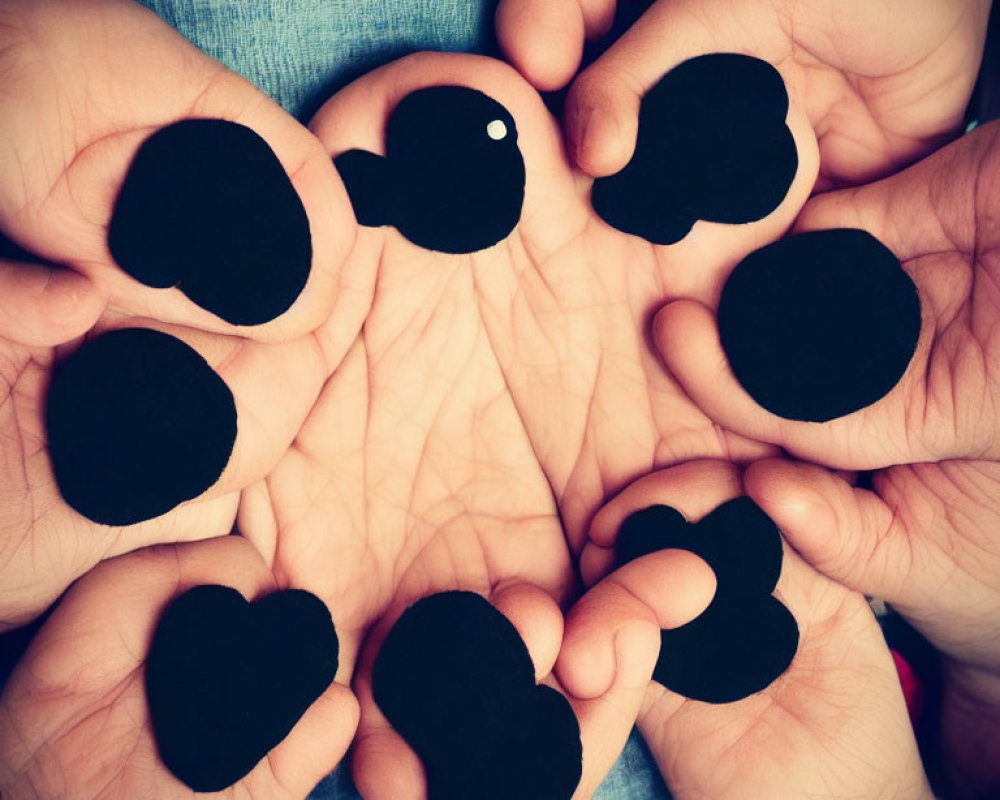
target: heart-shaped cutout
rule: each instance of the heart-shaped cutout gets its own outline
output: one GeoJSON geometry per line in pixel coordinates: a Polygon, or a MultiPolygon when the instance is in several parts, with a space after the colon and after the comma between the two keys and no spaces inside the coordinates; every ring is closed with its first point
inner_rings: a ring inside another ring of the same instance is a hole
{"type": "Polygon", "coordinates": [[[376,703],[397,731],[421,757],[427,773],[429,797],[435,800],[506,800],[513,797],[543,800],[569,800],[582,775],[582,748],[578,723],[568,700],[552,688],[536,685],[530,656],[516,629],[501,613],[477,594],[453,591],[422,599],[405,611],[386,638],[373,668],[372,687],[376,703]]]}
{"type": "Polygon", "coordinates": [[[674,244],[684,238],[698,219],[738,225],[765,218],[782,203],[797,173],[798,157],[794,139],[785,121],[790,102],[781,75],[769,63],[740,53],[714,53],[691,58],[672,69],[645,95],[640,106],[638,135],[634,156],[620,173],[594,181],[592,203],[597,214],[614,228],[662,245],[674,244]]]}
{"type": "Polygon", "coordinates": [[[175,599],[163,614],[155,632],[146,666],[146,688],[151,720],[161,759],[177,778],[196,792],[220,791],[238,782],[285,737],[311,704],[330,686],[337,671],[339,644],[329,610],[319,598],[300,590],[279,591],[250,604],[235,589],[215,585],[198,586],[175,599]]]}
{"type": "Polygon", "coordinates": [[[750,498],[740,497],[723,504],[695,524],[690,523],[675,509],[660,504],[635,512],[626,519],[618,532],[618,561],[620,565],[661,549],[684,549],[701,557],[715,571],[717,586],[713,600],[701,615],[686,625],[661,632],[661,651],[653,676],[662,685],[689,698],[715,703],[735,702],[767,687],[789,667],[798,647],[798,628],[793,616],[782,603],[771,595],[780,576],[783,555],[780,533],[772,521],[750,498]]]}

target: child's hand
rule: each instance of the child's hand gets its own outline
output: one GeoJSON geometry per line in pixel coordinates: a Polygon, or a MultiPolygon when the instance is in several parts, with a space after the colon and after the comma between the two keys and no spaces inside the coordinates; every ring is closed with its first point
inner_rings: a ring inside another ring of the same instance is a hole
{"type": "MultiPolygon", "coordinates": [[[[996,289],[1000,240],[993,222],[1000,208],[1000,197],[992,188],[1000,170],[999,126],[991,124],[978,129],[902,173],[869,186],[824,195],[809,201],[796,225],[798,232],[843,227],[864,229],[883,241],[896,256],[917,287],[922,307],[922,326],[915,353],[899,383],[876,404],[822,424],[787,420],[770,413],[757,404],[737,382],[722,351],[716,319],[704,305],[683,300],[667,305],[654,321],[655,336],[666,365],[696,404],[722,427],[781,446],[801,458],[841,469],[868,469],[897,464],[965,458],[991,460],[1000,458],[1000,440],[996,399],[1000,386],[996,367],[1000,346],[996,333],[1000,312],[996,289]]],[[[844,317],[845,330],[853,323],[849,315],[844,317]]]]}
{"type": "MultiPolygon", "coordinates": [[[[787,671],[763,690],[735,702],[716,704],[687,699],[654,681],[649,684],[637,723],[674,798],[796,798],[818,796],[833,798],[930,798],[895,667],[878,625],[864,597],[819,574],[787,546],[775,595],[795,618],[799,632],[798,649],[787,671]]],[[[569,693],[592,699],[601,697],[614,673],[614,632],[628,621],[658,620],[665,629],[662,601],[674,579],[669,558],[685,551],[664,550],[643,556],[615,570],[583,596],[567,616],[566,632],[556,671],[569,693]]],[[[585,580],[591,583],[612,568],[621,524],[635,512],[660,504],[677,509],[692,523],[744,491],[738,469],[724,462],[698,461],[642,477],[602,509],[594,519],[581,565],[585,580]]],[[[733,648],[734,660],[746,656],[733,648]]]]}
{"type": "MultiPolygon", "coordinates": [[[[957,3],[946,0],[808,0],[750,0],[734,3],[723,0],[658,0],[610,50],[576,79],[568,99],[566,122],[568,144],[582,170],[595,176],[618,172],[629,160],[635,147],[639,100],[664,73],[686,59],[710,52],[737,52],[755,56],[776,65],[788,85],[793,107],[805,112],[820,143],[822,189],[839,184],[859,184],[889,173],[924,155],[957,131],[976,76],[985,36],[989,0],[957,3]]],[[[536,85],[551,89],[569,80],[579,63],[584,32],[592,36],[605,31],[616,4],[613,0],[549,0],[543,3],[507,0],[498,13],[498,34],[512,63],[536,85]]]]}
{"type": "MultiPolygon", "coordinates": [[[[155,626],[164,608],[175,597],[199,584],[223,584],[251,599],[274,591],[273,579],[253,548],[235,536],[211,541],[150,549],[111,560],[97,567],[71,589],[37,635],[0,696],[0,790],[5,798],[71,797],[75,800],[194,797],[192,791],[170,774],[159,759],[147,708],[144,666],[155,626]]],[[[357,702],[346,686],[335,682],[306,712],[286,738],[237,785],[217,796],[278,800],[300,800],[339,761],[348,748],[357,723],[357,702]]]]}
{"type": "Polygon", "coordinates": [[[956,460],[895,467],[874,474],[874,492],[855,488],[819,467],[782,461],[766,461],[751,465],[746,477],[747,490],[778,523],[798,552],[818,569],[855,590],[884,599],[919,630],[944,656],[944,702],[942,743],[958,797],[991,797],[1000,783],[1000,770],[991,755],[1000,747],[1000,535],[1000,464],[992,461],[956,460]]]}

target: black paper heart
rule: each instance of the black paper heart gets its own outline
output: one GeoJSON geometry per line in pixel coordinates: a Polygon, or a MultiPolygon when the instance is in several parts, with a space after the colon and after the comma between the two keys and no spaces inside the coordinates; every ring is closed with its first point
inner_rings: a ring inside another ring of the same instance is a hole
{"type": "Polygon", "coordinates": [[[454,591],[433,595],[417,602],[402,615],[388,635],[375,662],[372,678],[373,697],[385,716],[422,759],[426,768],[430,800],[507,800],[514,797],[532,800],[564,800],[572,795],[582,775],[582,751],[577,720],[567,700],[555,690],[535,684],[533,666],[526,647],[512,624],[478,594],[454,591]]]}
{"type": "Polygon", "coordinates": [[[288,309],[303,290],[311,270],[312,244],[308,217],[293,184],[270,146],[250,128],[221,119],[186,119],[159,129],[140,146],[121,188],[107,234],[110,253],[125,272],[145,285],[160,288],[178,286],[192,301],[232,324],[255,325],[270,321],[288,309]]]}
{"type": "Polygon", "coordinates": [[[339,644],[330,614],[324,603],[309,592],[294,590],[277,592],[250,604],[233,588],[206,584],[190,590],[172,602],[157,625],[146,666],[146,686],[151,722],[161,758],[173,774],[193,791],[218,792],[238,782],[285,737],[311,704],[331,685],[337,670],[339,644]]]}
{"type": "Polygon", "coordinates": [[[698,522],[690,525],[677,510],[660,504],[631,514],[620,527],[617,549],[619,565],[661,549],[684,549],[703,558],[715,572],[717,583],[716,593],[707,609],[689,624],[661,632],[661,652],[653,676],[662,685],[687,697],[717,704],[740,700],[768,686],[788,668],[798,647],[798,628],[793,616],[772,594],[779,577],[783,555],[780,534],[775,525],[751,499],[743,496],[725,503],[698,522]]]}
{"type": "Polygon", "coordinates": [[[388,121],[385,158],[363,150],[348,150],[334,160],[345,184],[359,223],[366,226],[394,225],[406,239],[426,249],[453,254],[474,252],[490,247],[508,236],[519,221],[524,198],[525,168],[518,145],[515,120],[503,106],[479,91],[459,86],[438,86],[417,90],[401,100],[388,121]]]}
{"type": "Polygon", "coordinates": [[[894,254],[871,234],[858,229],[834,229],[789,236],[750,254],[732,272],[723,289],[717,314],[721,342],[736,378],[758,404],[781,418],[822,423],[854,412],[876,402],[892,390],[904,374],[916,350],[921,327],[921,309],[917,289],[894,254]]]}
{"type": "Polygon", "coordinates": [[[632,160],[620,173],[594,181],[591,201],[596,212],[612,227],[664,246],[683,240],[698,219],[735,225],[762,219],[782,204],[799,166],[795,142],[785,122],[788,109],[788,96],[781,76],[769,63],[742,54],[716,53],[689,59],[668,72],[642,99],[636,147],[632,160]]]}

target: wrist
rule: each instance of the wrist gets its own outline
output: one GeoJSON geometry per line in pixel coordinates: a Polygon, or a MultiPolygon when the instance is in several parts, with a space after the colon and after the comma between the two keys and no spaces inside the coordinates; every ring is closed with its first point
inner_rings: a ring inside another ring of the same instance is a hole
{"type": "Polygon", "coordinates": [[[1000,750],[1000,671],[949,662],[944,663],[943,675],[941,719],[941,745],[944,766],[948,774],[953,796],[959,800],[1000,797],[1000,767],[996,755],[1000,750]]]}

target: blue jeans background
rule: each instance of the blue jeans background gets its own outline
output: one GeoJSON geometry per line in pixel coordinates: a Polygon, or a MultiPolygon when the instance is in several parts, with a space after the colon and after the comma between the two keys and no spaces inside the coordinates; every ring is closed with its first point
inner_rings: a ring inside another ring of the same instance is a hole
{"type": "MultiPolygon", "coordinates": [[[[247,78],[305,123],[329,96],[360,75],[404,55],[423,50],[456,51],[499,56],[493,29],[493,16],[498,0],[252,0],[139,0],[206,53],[247,78]]],[[[596,800],[661,800],[670,796],[640,736],[634,731],[625,750],[595,795],[596,800]]],[[[359,797],[344,765],[318,785],[309,800],[354,800],[359,797]]],[[[627,26],[645,3],[623,2],[618,28],[627,26]]]]}

